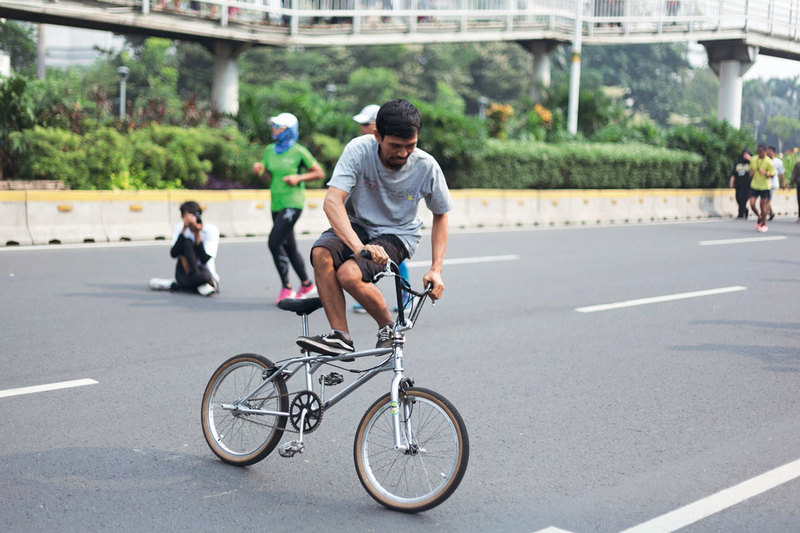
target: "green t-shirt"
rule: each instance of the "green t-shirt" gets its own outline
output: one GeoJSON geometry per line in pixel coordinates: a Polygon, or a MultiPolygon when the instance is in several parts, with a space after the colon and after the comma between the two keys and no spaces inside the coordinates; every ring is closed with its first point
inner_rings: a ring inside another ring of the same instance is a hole
{"type": "Polygon", "coordinates": [[[271,211],[276,212],[286,208],[303,209],[305,202],[305,182],[300,182],[297,186],[292,186],[284,182],[283,178],[288,175],[301,174],[307,172],[317,161],[305,147],[299,144],[295,144],[282,154],[276,154],[274,150],[274,144],[269,144],[264,151],[263,164],[271,176],[271,211]]]}
{"type": "Polygon", "coordinates": [[[752,189],[761,191],[770,189],[770,178],[775,175],[775,170],[771,160],[767,157],[761,158],[757,157],[753,157],[750,162],[750,168],[753,172],[751,184],[752,189]],[[766,170],[766,174],[762,174],[759,170],[766,170]]]}

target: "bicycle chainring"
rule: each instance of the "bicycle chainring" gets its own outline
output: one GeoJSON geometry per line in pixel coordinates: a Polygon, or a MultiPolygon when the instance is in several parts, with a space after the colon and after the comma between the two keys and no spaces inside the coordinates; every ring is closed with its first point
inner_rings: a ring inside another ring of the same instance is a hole
{"type": "Polygon", "coordinates": [[[295,395],[290,405],[289,414],[289,420],[294,429],[299,431],[303,411],[306,410],[305,418],[303,420],[303,433],[311,433],[318,427],[322,419],[322,408],[321,401],[318,395],[311,391],[302,391],[295,395]]]}

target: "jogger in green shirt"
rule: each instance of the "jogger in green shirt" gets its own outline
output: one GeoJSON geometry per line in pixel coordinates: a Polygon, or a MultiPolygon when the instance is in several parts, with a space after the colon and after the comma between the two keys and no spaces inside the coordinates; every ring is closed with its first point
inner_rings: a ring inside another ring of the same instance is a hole
{"type": "Polygon", "coordinates": [[[268,239],[268,244],[281,280],[282,288],[275,302],[291,297],[303,298],[316,292],[315,284],[308,278],[304,260],[298,250],[294,234],[294,226],[301,214],[305,204],[305,182],[323,178],[323,172],[318,162],[304,146],[296,143],[299,136],[297,118],[290,113],[282,113],[270,119],[273,142],[265,148],[263,161],[254,163],[254,172],[261,175],[266,171],[270,176],[271,207],[273,226],[268,239]],[[289,268],[290,264],[301,280],[301,286],[296,293],[292,288],[289,277],[289,268]]]}

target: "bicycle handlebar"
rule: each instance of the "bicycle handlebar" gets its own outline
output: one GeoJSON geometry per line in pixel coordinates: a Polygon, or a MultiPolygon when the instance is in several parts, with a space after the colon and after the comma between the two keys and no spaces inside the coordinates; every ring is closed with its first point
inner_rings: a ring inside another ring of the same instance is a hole
{"type": "MultiPolygon", "coordinates": [[[[409,281],[404,277],[400,275],[397,264],[389,258],[383,271],[379,272],[373,276],[373,282],[377,282],[383,277],[391,276],[395,278],[395,282],[398,310],[398,324],[408,325],[414,323],[419,315],[425,301],[430,294],[433,288],[433,283],[429,280],[421,292],[416,291],[412,289],[409,281]],[[419,298],[418,303],[413,306],[408,321],[406,319],[405,311],[402,294],[404,292],[419,298]]],[[[371,260],[372,256],[371,252],[363,248],[359,253],[362,258],[371,260]]]]}
{"type": "MultiPolygon", "coordinates": [[[[388,276],[394,276],[399,280],[403,290],[415,296],[421,297],[430,293],[433,287],[432,281],[425,284],[423,291],[419,292],[412,289],[409,281],[401,276],[400,276],[397,264],[390,258],[389,259],[384,270],[374,275],[373,281],[377,282],[380,278],[388,276]]],[[[370,251],[366,249],[362,249],[359,253],[361,257],[368,260],[372,260],[372,255],[370,251]]]]}

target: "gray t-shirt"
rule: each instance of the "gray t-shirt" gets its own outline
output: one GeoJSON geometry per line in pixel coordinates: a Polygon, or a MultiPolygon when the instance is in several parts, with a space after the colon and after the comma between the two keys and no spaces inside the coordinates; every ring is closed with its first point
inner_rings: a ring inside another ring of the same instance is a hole
{"type": "Polygon", "coordinates": [[[351,140],[345,148],[327,185],[348,192],[345,204],[350,220],[366,229],[371,239],[383,234],[394,234],[404,242],[411,258],[421,238],[422,221],[416,212],[420,199],[424,198],[427,206],[434,214],[444,214],[452,209],[452,200],[441,168],[431,155],[418,148],[411,153],[403,167],[395,171],[387,169],[380,161],[378,153],[378,143],[373,135],[365,135],[351,140]]]}

